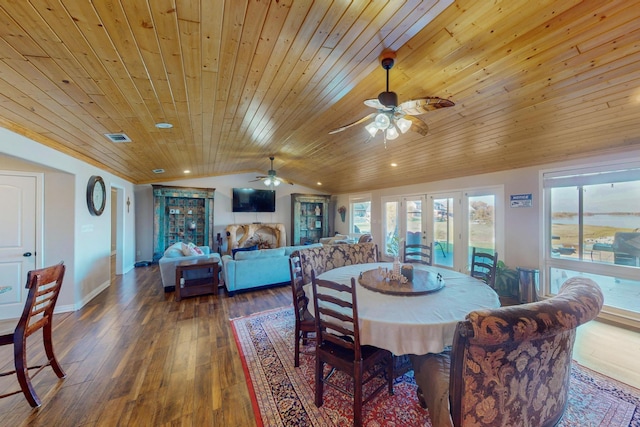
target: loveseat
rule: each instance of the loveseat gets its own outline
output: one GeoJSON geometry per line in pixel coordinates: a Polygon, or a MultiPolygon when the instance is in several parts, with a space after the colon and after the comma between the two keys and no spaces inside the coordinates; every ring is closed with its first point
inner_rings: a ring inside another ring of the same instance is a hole
{"type": "MultiPolygon", "coordinates": [[[[184,248],[182,243],[176,243],[165,250],[163,257],[160,258],[158,262],[160,270],[163,287],[165,292],[171,292],[175,291],[176,271],[176,266],[181,262],[194,259],[201,257],[216,256],[220,258],[219,253],[211,253],[209,246],[196,246],[203,254],[198,254],[193,245],[188,249],[184,248]],[[184,255],[188,253],[190,255],[184,255]]],[[[204,270],[193,270],[184,273],[190,279],[203,277],[209,273],[204,270]]]]}
{"type": "Polygon", "coordinates": [[[290,277],[289,258],[292,253],[303,248],[313,248],[323,246],[319,244],[296,246],[288,246],[270,249],[262,249],[236,252],[232,255],[226,255],[222,257],[224,284],[230,296],[239,291],[277,284],[290,283],[290,277]]]}

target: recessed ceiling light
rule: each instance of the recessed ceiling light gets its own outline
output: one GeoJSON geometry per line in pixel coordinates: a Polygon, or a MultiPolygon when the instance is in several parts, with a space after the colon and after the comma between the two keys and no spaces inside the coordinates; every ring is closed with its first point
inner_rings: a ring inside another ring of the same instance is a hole
{"type": "Polygon", "coordinates": [[[187,174],[188,174],[192,172],[189,170],[184,170],[184,173],[187,174]]]}
{"type": "Polygon", "coordinates": [[[320,186],[322,185],[322,182],[317,182],[317,185],[320,186]]]}
{"type": "Polygon", "coordinates": [[[159,174],[164,173],[166,171],[163,169],[155,169],[151,171],[154,172],[152,173],[159,174]]]}
{"type": "Polygon", "coordinates": [[[168,129],[173,127],[172,123],[160,122],[155,124],[155,127],[161,129],[168,129]]]}
{"type": "Polygon", "coordinates": [[[396,164],[398,163],[391,163],[390,166],[395,167],[399,166],[396,164]]]}

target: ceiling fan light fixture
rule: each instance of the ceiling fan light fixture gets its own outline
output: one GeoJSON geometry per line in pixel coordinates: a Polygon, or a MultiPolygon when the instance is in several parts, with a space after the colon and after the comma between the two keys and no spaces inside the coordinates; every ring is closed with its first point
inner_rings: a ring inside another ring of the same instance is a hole
{"type": "Polygon", "coordinates": [[[400,118],[396,120],[396,124],[401,132],[403,134],[407,132],[410,128],[412,124],[413,123],[409,120],[403,117],[400,118]]]}
{"type": "Polygon", "coordinates": [[[378,128],[375,122],[372,122],[365,126],[365,128],[369,133],[372,136],[370,137],[375,137],[378,130],[378,128]]]}
{"type": "Polygon", "coordinates": [[[279,186],[281,182],[281,180],[277,177],[273,179],[273,186],[279,186]]]}
{"type": "Polygon", "coordinates": [[[388,128],[391,122],[389,117],[388,114],[382,113],[380,113],[376,115],[375,120],[375,126],[379,129],[383,130],[388,128]]]}
{"type": "Polygon", "coordinates": [[[395,126],[390,126],[386,131],[386,139],[388,140],[392,140],[396,139],[399,135],[399,134],[395,126]]]}
{"type": "Polygon", "coordinates": [[[271,186],[272,184],[273,183],[271,178],[269,177],[265,179],[263,180],[265,181],[263,181],[266,186],[271,186]]]}

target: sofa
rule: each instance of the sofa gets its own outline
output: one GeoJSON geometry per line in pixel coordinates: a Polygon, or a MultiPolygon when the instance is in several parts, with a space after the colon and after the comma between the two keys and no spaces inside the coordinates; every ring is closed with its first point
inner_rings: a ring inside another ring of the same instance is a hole
{"type": "Polygon", "coordinates": [[[223,280],[228,293],[231,297],[237,292],[277,284],[290,283],[290,275],[289,258],[292,253],[304,248],[311,248],[322,247],[321,243],[299,246],[288,246],[270,249],[262,249],[236,252],[232,255],[222,255],[222,262],[223,280]]]}
{"type": "MultiPolygon", "coordinates": [[[[181,262],[194,259],[201,257],[216,256],[220,258],[219,253],[211,253],[209,246],[203,246],[185,245],[190,248],[185,250],[183,244],[179,242],[166,249],[163,255],[158,262],[160,270],[162,283],[165,292],[171,292],[175,291],[176,273],[176,266],[181,262]],[[197,247],[203,254],[198,254],[194,247],[197,247]],[[184,255],[188,253],[190,255],[184,255]]],[[[201,278],[211,274],[205,270],[194,270],[185,272],[185,276],[189,279],[201,278]]]]}

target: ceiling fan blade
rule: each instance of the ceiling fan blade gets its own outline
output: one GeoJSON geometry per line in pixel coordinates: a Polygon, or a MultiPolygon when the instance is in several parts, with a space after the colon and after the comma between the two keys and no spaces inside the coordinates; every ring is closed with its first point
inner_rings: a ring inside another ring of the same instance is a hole
{"type": "Polygon", "coordinates": [[[380,110],[391,110],[394,108],[392,107],[387,107],[381,103],[378,99],[368,99],[363,102],[366,106],[380,110]]]}
{"type": "Polygon", "coordinates": [[[418,133],[423,136],[427,135],[429,131],[429,127],[428,126],[425,122],[418,118],[413,116],[405,116],[404,118],[411,121],[412,123],[410,130],[418,133]]]}
{"type": "Polygon", "coordinates": [[[427,112],[442,108],[451,107],[455,105],[452,101],[438,97],[426,97],[428,98],[417,99],[403,102],[400,107],[405,114],[412,115],[418,115],[423,114],[427,112]]]}
{"type": "Polygon", "coordinates": [[[369,120],[374,117],[376,113],[372,113],[354,122],[341,127],[330,131],[329,134],[334,134],[345,130],[351,127],[369,120]]]}

